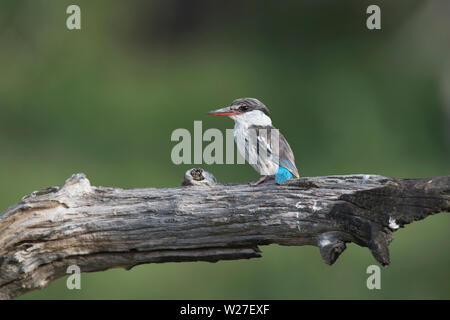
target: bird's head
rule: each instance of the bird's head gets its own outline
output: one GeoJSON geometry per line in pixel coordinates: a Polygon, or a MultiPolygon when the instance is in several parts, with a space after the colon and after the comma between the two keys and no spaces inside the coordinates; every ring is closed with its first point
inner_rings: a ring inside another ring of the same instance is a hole
{"type": "Polygon", "coordinates": [[[258,100],[254,98],[240,98],[233,101],[230,106],[208,112],[208,114],[220,116],[228,116],[236,122],[249,125],[271,125],[271,121],[268,108],[264,104],[258,100]]]}

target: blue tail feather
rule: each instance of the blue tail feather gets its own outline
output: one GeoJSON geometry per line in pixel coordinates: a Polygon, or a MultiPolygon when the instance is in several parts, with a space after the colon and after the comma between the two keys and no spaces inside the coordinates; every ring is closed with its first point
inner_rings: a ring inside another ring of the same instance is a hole
{"type": "Polygon", "coordinates": [[[288,180],[293,178],[294,177],[292,173],[284,167],[280,166],[277,172],[275,177],[276,183],[280,185],[287,181],[288,180]]]}

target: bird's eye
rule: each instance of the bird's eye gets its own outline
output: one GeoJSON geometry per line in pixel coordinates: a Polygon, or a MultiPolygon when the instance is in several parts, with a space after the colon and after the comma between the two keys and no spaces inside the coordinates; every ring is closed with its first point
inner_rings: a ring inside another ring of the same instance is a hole
{"type": "Polygon", "coordinates": [[[239,111],[246,111],[250,108],[248,106],[244,105],[243,105],[239,107],[239,111]]]}

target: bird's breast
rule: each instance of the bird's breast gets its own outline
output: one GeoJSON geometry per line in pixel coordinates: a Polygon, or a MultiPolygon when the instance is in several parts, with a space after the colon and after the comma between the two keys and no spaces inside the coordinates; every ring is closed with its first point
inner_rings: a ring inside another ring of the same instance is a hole
{"type": "Polygon", "coordinates": [[[251,130],[247,127],[236,125],[234,129],[234,138],[239,152],[252,167],[262,175],[275,175],[278,169],[278,163],[274,162],[272,158],[268,157],[268,154],[263,152],[264,153],[259,152],[264,148],[265,149],[268,147],[265,145],[261,145],[260,140],[259,142],[255,135],[255,130],[251,130]]]}

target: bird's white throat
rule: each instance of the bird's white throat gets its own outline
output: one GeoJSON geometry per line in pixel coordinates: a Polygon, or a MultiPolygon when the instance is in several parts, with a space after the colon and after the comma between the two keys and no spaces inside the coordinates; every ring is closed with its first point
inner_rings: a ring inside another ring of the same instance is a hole
{"type": "Polygon", "coordinates": [[[230,116],[235,122],[237,128],[237,126],[247,128],[253,125],[260,126],[271,126],[272,122],[270,118],[266,114],[259,110],[254,110],[249,112],[243,113],[238,115],[230,116]]]}

